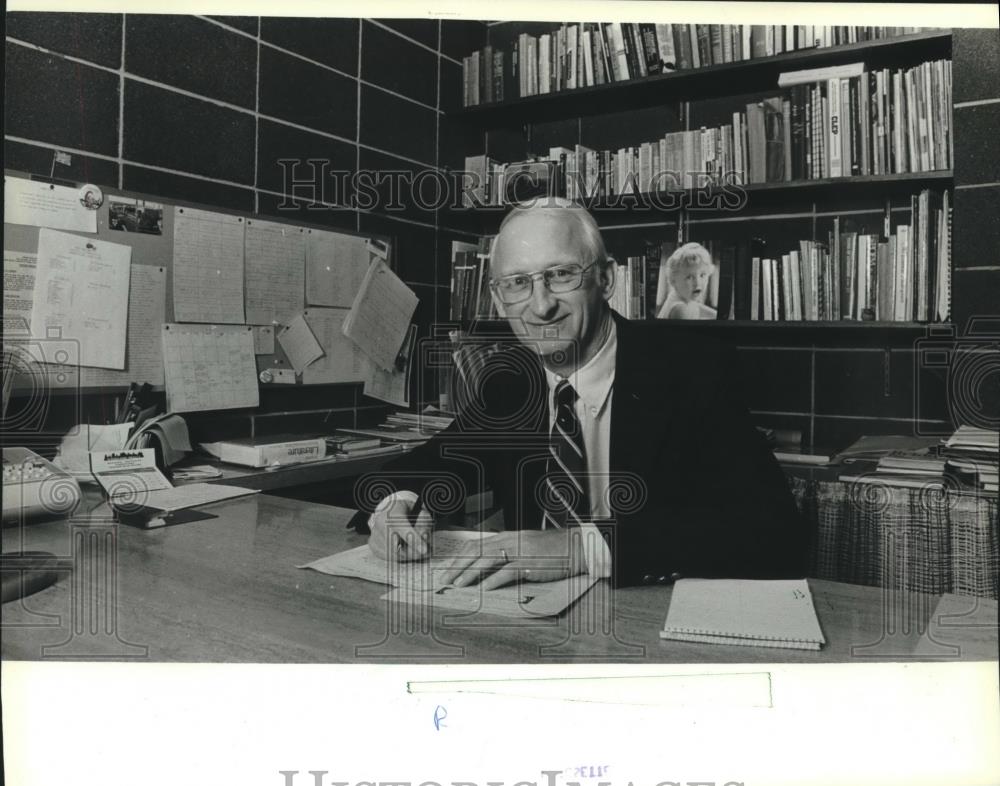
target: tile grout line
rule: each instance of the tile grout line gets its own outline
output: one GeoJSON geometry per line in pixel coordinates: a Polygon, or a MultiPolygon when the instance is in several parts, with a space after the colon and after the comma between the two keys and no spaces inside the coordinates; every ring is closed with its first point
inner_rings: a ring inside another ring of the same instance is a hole
{"type": "Polygon", "coordinates": [[[124,190],[124,129],[125,95],[126,43],[127,13],[122,13],[121,56],[118,73],[119,79],[118,152],[117,158],[118,172],[118,188],[124,190]]]}

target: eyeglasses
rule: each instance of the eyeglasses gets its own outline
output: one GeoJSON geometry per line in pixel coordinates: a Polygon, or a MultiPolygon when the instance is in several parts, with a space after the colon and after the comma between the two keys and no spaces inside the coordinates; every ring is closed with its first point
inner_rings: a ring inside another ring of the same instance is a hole
{"type": "Polygon", "coordinates": [[[559,294],[576,290],[581,286],[584,273],[598,263],[594,262],[586,266],[571,264],[555,266],[533,274],[515,274],[492,280],[489,285],[505,305],[515,304],[529,299],[532,295],[535,278],[542,278],[548,291],[559,294]]]}

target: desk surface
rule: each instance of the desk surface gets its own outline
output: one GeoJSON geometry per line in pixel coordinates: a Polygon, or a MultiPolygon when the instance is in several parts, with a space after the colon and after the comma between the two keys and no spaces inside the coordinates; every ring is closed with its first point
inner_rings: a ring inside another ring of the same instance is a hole
{"type": "Polygon", "coordinates": [[[378,470],[386,463],[412,448],[407,446],[396,451],[353,457],[332,456],[313,461],[285,465],[274,468],[253,468],[221,462],[213,457],[193,453],[179,465],[211,465],[222,471],[222,477],[207,482],[220,483],[265,491],[271,491],[359,476],[378,470]]]}
{"type": "Polygon", "coordinates": [[[57,584],[24,600],[3,604],[4,659],[138,660],[192,662],[506,662],[529,663],[560,662],[862,662],[896,660],[995,660],[997,656],[997,602],[949,595],[939,597],[811,579],[818,617],[829,643],[819,652],[667,642],[658,638],[672,590],[663,586],[611,589],[602,581],[561,617],[523,622],[484,615],[461,616],[457,612],[420,610],[381,601],[387,587],[354,579],[330,576],[294,567],[365,542],[365,538],[344,530],[350,511],[259,494],[207,508],[219,517],[150,531],[106,524],[104,505],[69,522],[51,522],[3,531],[3,550],[42,549],[73,560],[74,566],[57,584]]]}

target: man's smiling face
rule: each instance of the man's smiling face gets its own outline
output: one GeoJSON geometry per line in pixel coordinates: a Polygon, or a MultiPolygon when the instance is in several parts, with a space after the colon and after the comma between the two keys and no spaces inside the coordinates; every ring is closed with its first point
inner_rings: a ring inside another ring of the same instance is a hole
{"type": "Polygon", "coordinates": [[[535,278],[530,296],[521,302],[499,306],[519,338],[555,366],[575,365],[593,354],[604,314],[604,302],[612,292],[614,279],[601,263],[594,265],[582,241],[582,229],[574,218],[558,208],[527,211],[511,220],[497,238],[491,263],[491,274],[494,279],[520,274],[531,275],[562,265],[578,265],[585,269],[579,289],[560,293],[550,291],[541,277],[535,278]]]}

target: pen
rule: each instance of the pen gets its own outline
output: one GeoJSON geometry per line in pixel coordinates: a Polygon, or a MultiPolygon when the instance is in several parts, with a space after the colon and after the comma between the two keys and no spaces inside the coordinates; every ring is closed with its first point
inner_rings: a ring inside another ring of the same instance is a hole
{"type": "MultiPolygon", "coordinates": [[[[421,512],[423,505],[422,496],[418,495],[407,516],[410,526],[414,527],[421,512]]],[[[405,542],[400,534],[396,531],[395,535],[396,539],[396,551],[398,555],[406,547],[405,542]]],[[[421,533],[421,538],[426,545],[427,539],[425,535],[421,533]]]]}

